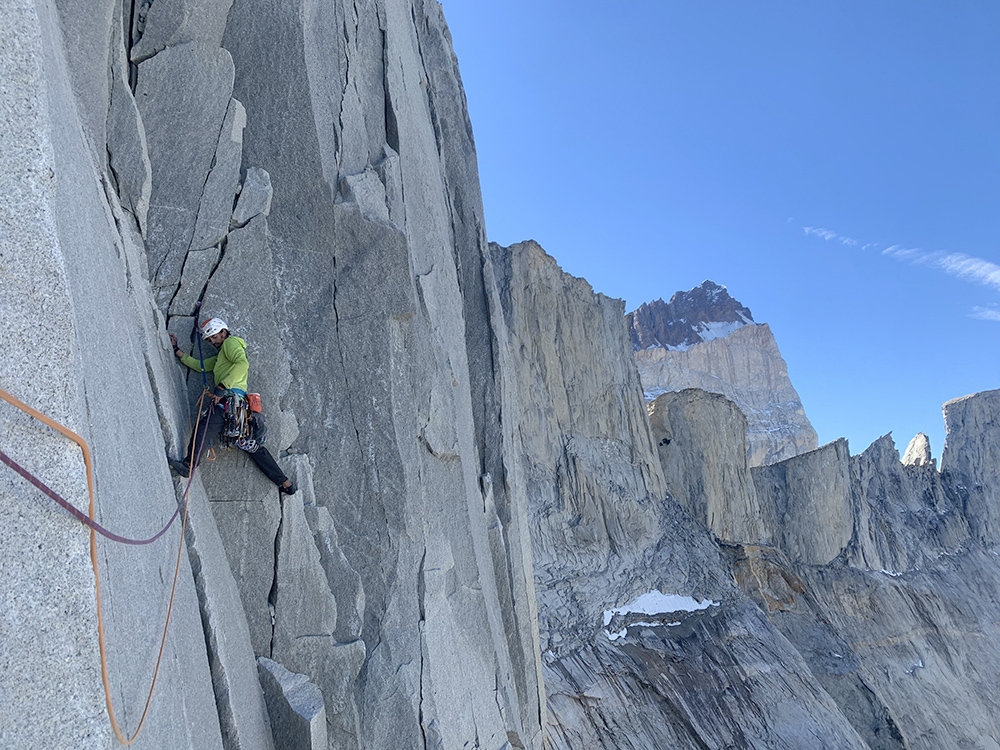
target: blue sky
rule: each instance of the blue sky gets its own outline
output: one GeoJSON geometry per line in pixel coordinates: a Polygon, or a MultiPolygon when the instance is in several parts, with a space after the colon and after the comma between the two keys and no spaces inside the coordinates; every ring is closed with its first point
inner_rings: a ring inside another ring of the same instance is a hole
{"type": "Polygon", "coordinates": [[[584,277],[600,292],[624,299],[628,309],[711,279],[723,285],[773,330],[809,417],[823,442],[847,436],[854,454],[890,430],[901,452],[917,431],[928,433],[936,456],[944,446],[943,401],[1000,385],[1000,58],[1000,2],[939,2],[921,0],[809,2],[684,2],[636,0],[621,5],[579,0],[444,0],[475,133],[489,239],[506,245],[529,238],[537,240],[569,273],[584,277]]]}

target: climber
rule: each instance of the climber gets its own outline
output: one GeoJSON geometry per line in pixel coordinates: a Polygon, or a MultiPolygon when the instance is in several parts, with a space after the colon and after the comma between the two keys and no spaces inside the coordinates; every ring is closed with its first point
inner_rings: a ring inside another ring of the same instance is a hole
{"type": "MultiPolygon", "coordinates": [[[[178,346],[176,336],[171,334],[170,338],[174,348],[174,354],[184,365],[198,372],[212,372],[215,384],[215,389],[201,417],[197,435],[192,434],[185,457],[181,460],[168,457],[168,463],[175,472],[185,477],[189,476],[192,446],[202,446],[218,437],[222,433],[224,422],[223,400],[234,395],[241,400],[246,400],[249,366],[245,351],[247,343],[241,338],[231,334],[225,321],[214,317],[205,321],[201,326],[200,336],[218,349],[218,354],[202,361],[184,353],[178,346]]],[[[297,488],[294,482],[284,474],[269,451],[255,440],[239,441],[235,444],[244,450],[267,477],[285,494],[294,494],[297,488]]],[[[202,459],[200,455],[195,457],[194,464],[196,468],[202,459]]]]}

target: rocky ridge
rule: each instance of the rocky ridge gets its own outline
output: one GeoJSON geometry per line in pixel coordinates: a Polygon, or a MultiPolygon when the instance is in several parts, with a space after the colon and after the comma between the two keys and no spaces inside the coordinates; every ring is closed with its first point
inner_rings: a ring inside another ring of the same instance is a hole
{"type": "MultiPolygon", "coordinates": [[[[95,541],[109,658],[110,705],[101,690],[94,578],[85,531],[5,467],[0,474],[3,615],[0,634],[0,746],[115,747],[106,706],[113,705],[126,735],[135,732],[152,672],[175,564],[178,584],[163,666],[139,748],[657,748],[934,748],[995,747],[1000,585],[996,530],[999,393],[977,394],[945,405],[948,438],[939,473],[918,444],[904,465],[888,437],[853,458],[839,442],[765,468],[747,464],[743,412],[721,396],[694,391],[663,395],[646,410],[621,305],[566,274],[533,242],[507,248],[486,244],[471,131],[448,33],[438,3],[400,0],[326,4],[173,0],[89,5],[2,0],[9,44],[1,45],[0,252],[0,386],[84,435],[94,453],[99,522],[130,536],[149,536],[172,516],[185,485],[168,474],[163,454],[181,451],[202,380],[177,368],[167,334],[174,331],[188,347],[195,308],[223,315],[250,343],[252,388],[264,394],[273,451],[301,491],[283,497],[237,453],[222,450],[192,481],[186,524],[146,548],[95,541]]],[[[1,403],[3,449],[81,508],[88,502],[78,448],[1,403]]]]}
{"type": "Polygon", "coordinates": [[[747,453],[751,465],[758,466],[781,460],[818,447],[818,438],[806,415],[800,399],[789,378],[786,365],[768,324],[755,324],[749,310],[729,295],[725,287],[707,281],[695,289],[674,294],[668,304],[660,300],[642,305],[627,316],[633,350],[646,398],[652,400],[662,393],[693,388],[722,394],[737,404],[748,418],[747,453]]]}
{"type": "Polygon", "coordinates": [[[641,305],[626,316],[633,348],[637,351],[654,347],[681,352],[698,343],[725,336],[741,327],[754,324],[751,311],[732,297],[726,288],[711,281],[707,280],[693,290],[676,292],[667,304],[661,299],[641,305]]]}

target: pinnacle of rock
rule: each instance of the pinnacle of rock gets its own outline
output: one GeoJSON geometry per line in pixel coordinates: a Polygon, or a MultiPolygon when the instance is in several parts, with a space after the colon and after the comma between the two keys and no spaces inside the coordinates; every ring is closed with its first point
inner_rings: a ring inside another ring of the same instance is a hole
{"type": "Polygon", "coordinates": [[[911,440],[906,450],[902,459],[902,464],[910,466],[915,465],[920,466],[933,464],[933,460],[931,456],[931,450],[928,436],[924,433],[920,432],[911,440]]]}

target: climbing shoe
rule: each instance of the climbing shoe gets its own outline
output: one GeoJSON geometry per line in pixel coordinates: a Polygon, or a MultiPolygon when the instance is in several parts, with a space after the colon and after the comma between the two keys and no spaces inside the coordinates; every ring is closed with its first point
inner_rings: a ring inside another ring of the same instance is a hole
{"type": "Polygon", "coordinates": [[[290,485],[287,487],[283,486],[279,486],[279,491],[284,494],[289,495],[294,495],[297,490],[297,486],[293,480],[289,479],[290,485]]]}
{"type": "Polygon", "coordinates": [[[173,459],[168,457],[168,463],[172,471],[185,478],[189,477],[189,466],[181,460],[173,459]]]}

